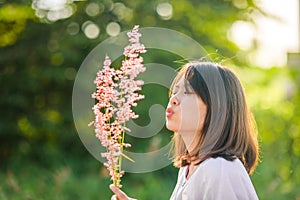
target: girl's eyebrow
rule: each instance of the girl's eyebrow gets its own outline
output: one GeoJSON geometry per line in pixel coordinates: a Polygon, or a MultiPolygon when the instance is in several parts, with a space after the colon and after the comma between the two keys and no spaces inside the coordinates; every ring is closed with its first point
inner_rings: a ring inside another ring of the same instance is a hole
{"type": "Polygon", "coordinates": [[[177,90],[176,91],[180,89],[181,86],[179,85],[175,85],[173,89],[173,90],[177,90]]]}

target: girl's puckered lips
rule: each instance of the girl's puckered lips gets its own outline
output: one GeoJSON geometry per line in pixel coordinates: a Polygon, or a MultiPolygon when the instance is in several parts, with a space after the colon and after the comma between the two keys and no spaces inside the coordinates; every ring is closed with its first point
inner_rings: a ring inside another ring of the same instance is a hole
{"type": "Polygon", "coordinates": [[[168,107],[166,110],[166,116],[167,118],[171,117],[174,113],[175,112],[171,109],[173,108],[168,107]]]}

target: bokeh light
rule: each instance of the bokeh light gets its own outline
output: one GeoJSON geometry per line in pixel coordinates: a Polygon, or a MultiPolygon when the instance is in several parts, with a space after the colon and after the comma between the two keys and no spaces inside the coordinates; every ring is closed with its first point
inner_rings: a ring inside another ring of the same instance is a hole
{"type": "Polygon", "coordinates": [[[89,3],[86,8],[85,10],[87,14],[88,15],[92,17],[94,17],[98,15],[104,11],[104,6],[101,4],[97,4],[99,3],[91,2],[93,3],[89,3]]]}
{"type": "Polygon", "coordinates": [[[172,18],[173,10],[173,8],[171,4],[169,3],[161,3],[157,5],[156,10],[159,16],[164,20],[168,20],[172,18]]]}
{"type": "Polygon", "coordinates": [[[47,21],[54,22],[58,20],[67,18],[69,17],[75,12],[76,8],[74,4],[73,5],[73,0],[68,1],[66,0],[33,0],[32,4],[32,8],[36,11],[36,16],[40,17],[38,18],[46,19],[47,21]]]}
{"type": "Polygon", "coordinates": [[[115,36],[119,34],[121,29],[120,25],[119,24],[115,22],[112,22],[108,24],[106,28],[106,30],[107,34],[111,36],[115,36]]]}
{"type": "Polygon", "coordinates": [[[67,27],[67,32],[71,35],[75,35],[79,33],[80,28],[79,24],[75,22],[71,22],[67,27]]]}
{"type": "Polygon", "coordinates": [[[87,38],[91,39],[95,39],[99,36],[100,32],[100,28],[94,23],[91,21],[86,21],[82,26],[82,30],[85,34],[87,38]]]}
{"type": "Polygon", "coordinates": [[[76,69],[72,67],[69,67],[65,69],[64,74],[66,79],[69,80],[74,80],[76,76],[77,71],[76,70],[76,69]]]}

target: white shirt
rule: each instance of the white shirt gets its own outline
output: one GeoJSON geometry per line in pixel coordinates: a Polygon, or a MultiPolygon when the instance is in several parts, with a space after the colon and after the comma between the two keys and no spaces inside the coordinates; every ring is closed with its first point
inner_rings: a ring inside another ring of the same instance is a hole
{"type": "Polygon", "coordinates": [[[171,200],[258,200],[258,198],[252,183],[248,174],[242,163],[238,158],[233,161],[228,161],[223,158],[219,157],[217,158],[210,158],[202,162],[196,169],[189,179],[186,179],[186,173],[187,167],[182,167],[179,171],[177,183],[170,199],[171,200]]]}

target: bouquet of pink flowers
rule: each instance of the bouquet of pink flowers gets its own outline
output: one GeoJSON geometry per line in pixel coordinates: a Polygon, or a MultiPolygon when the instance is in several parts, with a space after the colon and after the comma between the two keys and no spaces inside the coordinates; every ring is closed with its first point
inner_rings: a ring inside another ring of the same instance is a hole
{"type": "Polygon", "coordinates": [[[112,68],[110,59],[107,55],[103,65],[103,69],[98,71],[94,82],[96,86],[96,91],[91,96],[96,100],[96,104],[92,108],[95,115],[95,120],[90,123],[95,129],[96,136],[100,141],[102,145],[106,148],[106,152],[100,155],[108,160],[104,164],[108,170],[114,185],[120,188],[123,186],[120,183],[124,171],[122,171],[122,157],[134,161],[123,153],[123,149],[132,145],[125,143],[125,131],[130,131],[126,126],[126,122],[131,119],[135,119],[139,116],[132,111],[132,106],[137,106],[136,101],[143,99],[144,96],[136,92],[141,90],[141,86],[145,83],[141,80],[135,80],[138,74],[145,71],[145,67],[142,63],[144,59],[139,55],[146,52],[144,45],[140,43],[139,39],[141,35],[138,31],[139,26],[134,26],[133,30],[127,33],[129,40],[129,45],[124,48],[123,54],[125,58],[122,62],[122,66],[118,69],[112,68]]]}

